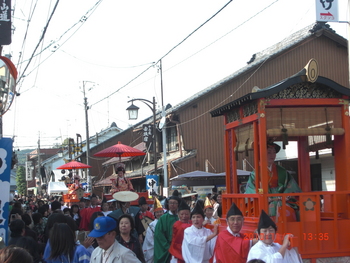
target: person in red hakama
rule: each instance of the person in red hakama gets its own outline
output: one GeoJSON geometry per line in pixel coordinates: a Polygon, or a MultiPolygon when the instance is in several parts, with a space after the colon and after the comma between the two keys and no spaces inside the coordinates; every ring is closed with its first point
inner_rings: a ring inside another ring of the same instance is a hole
{"type": "Polygon", "coordinates": [[[184,232],[186,228],[191,227],[192,223],[190,219],[190,208],[186,203],[186,202],[182,200],[179,206],[178,211],[179,220],[174,223],[173,228],[173,232],[171,244],[169,250],[169,251],[172,256],[170,263],[186,263],[183,259],[182,252],[182,245],[184,236],[184,232]]]}
{"type": "Polygon", "coordinates": [[[215,257],[217,263],[246,263],[249,250],[251,246],[257,242],[257,239],[251,240],[245,238],[243,234],[240,233],[244,222],[243,214],[242,213],[237,206],[233,203],[230,209],[227,214],[226,218],[228,226],[226,230],[220,232],[217,237],[215,249],[215,257]]]}
{"type": "Polygon", "coordinates": [[[94,212],[99,212],[101,211],[101,207],[97,205],[97,198],[94,194],[91,198],[91,205],[88,207],[81,210],[80,209],[81,222],[80,220],[79,230],[85,231],[89,231],[90,218],[94,212]]]}

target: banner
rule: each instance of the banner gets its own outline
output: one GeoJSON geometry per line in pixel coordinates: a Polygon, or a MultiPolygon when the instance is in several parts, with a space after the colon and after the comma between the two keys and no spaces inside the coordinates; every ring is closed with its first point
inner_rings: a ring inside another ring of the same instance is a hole
{"type": "Polygon", "coordinates": [[[8,241],[8,229],[9,207],[10,185],[11,162],[12,160],[12,145],[13,141],[9,138],[2,138],[0,141],[0,183],[1,187],[0,196],[0,236],[5,242],[6,245],[8,241]]]}
{"type": "Polygon", "coordinates": [[[321,22],[339,22],[338,11],[338,1],[340,0],[316,0],[316,21],[321,22]]]}
{"type": "Polygon", "coordinates": [[[154,195],[159,195],[159,175],[146,175],[146,188],[148,192],[148,197],[151,198],[153,194],[154,195]]]}
{"type": "Polygon", "coordinates": [[[7,45],[11,44],[11,0],[2,0],[0,6],[0,45],[7,45]]]}
{"type": "Polygon", "coordinates": [[[143,124],[143,142],[147,143],[146,144],[146,146],[148,149],[150,145],[153,141],[153,125],[151,124],[143,124]]]}

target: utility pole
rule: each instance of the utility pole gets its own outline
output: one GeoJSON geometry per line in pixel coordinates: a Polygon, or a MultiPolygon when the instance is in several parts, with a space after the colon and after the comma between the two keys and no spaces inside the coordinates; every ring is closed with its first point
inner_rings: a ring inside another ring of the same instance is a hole
{"type": "MultiPolygon", "coordinates": [[[[88,114],[88,110],[89,108],[86,95],[85,88],[86,83],[91,81],[83,81],[83,86],[84,104],[85,115],[86,127],[86,164],[89,165],[90,165],[90,159],[89,161],[90,156],[90,152],[89,135],[89,131],[88,114]]],[[[88,192],[91,192],[92,183],[90,171],[90,168],[89,169],[88,167],[87,172],[88,192]]],[[[91,90],[92,88],[88,89],[91,90]]]]}
{"type": "Polygon", "coordinates": [[[41,165],[40,150],[40,133],[39,131],[38,146],[37,152],[38,160],[38,164],[37,162],[38,167],[37,172],[39,182],[39,186],[38,184],[39,187],[36,187],[40,189],[40,194],[42,194],[41,191],[41,187],[42,183],[41,176],[40,171],[41,173],[41,165]]]}
{"type": "Polygon", "coordinates": [[[161,89],[162,109],[162,117],[163,121],[162,134],[163,154],[163,173],[164,177],[163,194],[164,195],[167,197],[168,197],[168,182],[167,163],[167,156],[166,137],[166,118],[164,101],[163,97],[163,87],[162,68],[162,60],[160,60],[160,71],[161,89]]]}

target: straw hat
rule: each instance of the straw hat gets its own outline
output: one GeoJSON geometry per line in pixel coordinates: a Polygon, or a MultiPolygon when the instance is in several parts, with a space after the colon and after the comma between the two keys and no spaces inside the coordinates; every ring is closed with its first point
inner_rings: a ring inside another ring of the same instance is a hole
{"type": "Polygon", "coordinates": [[[129,191],[120,191],[115,193],[114,192],[113,197],[114,199],[121,202],[131,202],[136,200],[140,197],[139,196],[137,193],[129,191]]]}

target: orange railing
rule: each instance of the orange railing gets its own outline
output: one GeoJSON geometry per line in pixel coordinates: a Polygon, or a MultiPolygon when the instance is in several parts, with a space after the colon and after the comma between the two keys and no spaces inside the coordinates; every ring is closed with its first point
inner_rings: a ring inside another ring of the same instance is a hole
{"type": "Polygon", "coordinates": [[[291,213],[288,206],[284,205],[279,207],[277,216],[273,218],[277,224],[279,234],[292,233],[296,237],[293,241],[294,246],[298,246],[300,252],[304,258],[338,257],[350,254],[350,244],[349,240],[350,234],[350,191],[337,192],[316,192],[300,193],[278,194],[227,194],[223,195],[223,218],[233,202],[239,207],[245,216],[245,223],[242,231],[249,234],[253,233],[257,228],[259,218],[261,209],[268,211],[269,200],[278,198],[283,205],[291,197],[298,199],[299,212],[296,220],[289,216],[291,213]]]}

